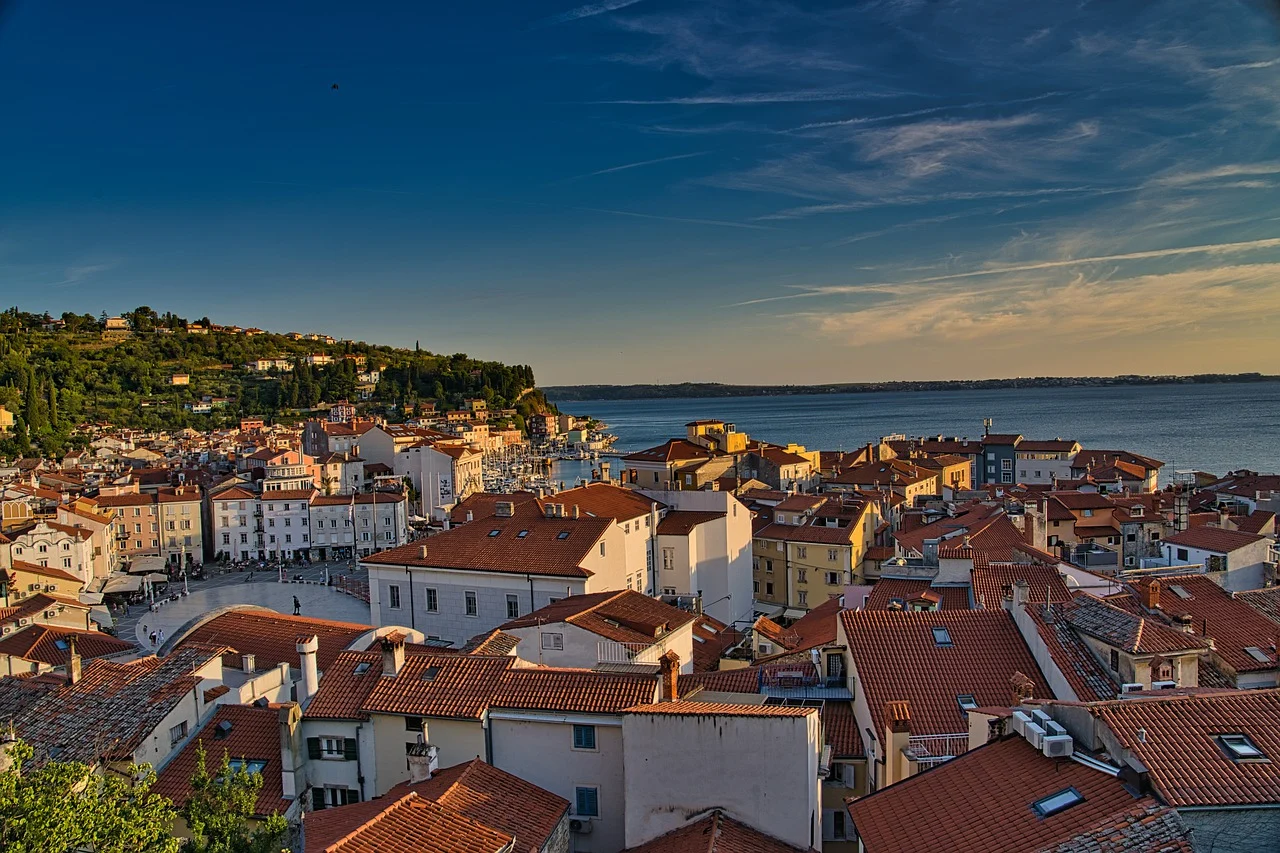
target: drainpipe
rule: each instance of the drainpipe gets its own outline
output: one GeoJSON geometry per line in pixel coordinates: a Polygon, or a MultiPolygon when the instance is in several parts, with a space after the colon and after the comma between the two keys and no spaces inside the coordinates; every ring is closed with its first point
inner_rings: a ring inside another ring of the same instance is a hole
{"type": "Polygon", "coordinates": [[[363,802],[369,800],[365,793],[365,784],[364,775],[362,771],[362,766],[361,751],[360,747],[363,724],[357,724],[356,730],[357,750],[357,782],[361,800],[363,802]]]}
{"type": "Polygon", "coordinates": [[[534,584],[530,573],[526,573],[526,578],[529,585],[530,601],[530,612],[532,613],[537,609],[534,598],[534,584]]]}
{"type": "Polygon", "coordinates": [[[411,628],[416,628],[416,619],[414,612],[412,585],[412,575],[410,567],[405,567],[408,585],[408,596],[409,610],[411,618],[411,628]]]}

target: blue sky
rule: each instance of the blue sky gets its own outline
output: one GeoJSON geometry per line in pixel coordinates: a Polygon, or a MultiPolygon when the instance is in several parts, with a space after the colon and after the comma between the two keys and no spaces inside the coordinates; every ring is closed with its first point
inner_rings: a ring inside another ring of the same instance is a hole
{"type": "Polygon", "coordinates": [[[676,381],[811,382],[1065,374],[1280,370],[1280,20],[1266,3],[1172,0],[1032,3],[989,0],[879,0],[857,3],[785,3],[727,0],[474,3],[17,3],[0,22],[0,301],[30,310],[116,312],[141,305],[229,323],[299,330],[531,363],[543,383],[676,381]]]}

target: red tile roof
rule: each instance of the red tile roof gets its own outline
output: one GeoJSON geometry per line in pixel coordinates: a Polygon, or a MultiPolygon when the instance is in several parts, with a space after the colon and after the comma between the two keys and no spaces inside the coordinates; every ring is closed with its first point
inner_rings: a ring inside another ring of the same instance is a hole
{"type": "Polygon", "coordinates": [[[717,810],[712,813],[636,847],[628,848],[622,853],[800,853],[801,850],[735,820],[717,810]]]}
{"type": "Polygon", "coordinates": [[[712,458],[716,454],[706,448],[685,439],[675,438],[655,447],[635,452],[623,457],[623,462],[661,462],[665,463],[712,458]]]}
{"type": "MultiPolygon", "coordinates": [[[[837,619],[842,609],[840,598],[831,598],[811,610],[787,628],[783,628],[772,639],[784,648],[786,654],[806,651],[835,643],[837,633],[837,619]]],[[[768,623],[777,626],[770,620],[763,620],[768,623]]],[[[761,620],[757,620],[757,624],[761,625],[761,620]]]]}
{"type": "Polygon", "coordinates": [[[687,536],[697,527],[703,524],[714,522],[726,518],[726,513],[707,511],[682,511],[672,510],[667,512],[658,524],[657,531],[658,535],[666,535],[687,536]]]}
{"type": "Polygon", "coordinates": [[[1208,643],[1204,640],[1168,626],[1159,621],[1129,612],[1086,593],[1081,593],[1061,609],[1062,618],[1075,630],[1132,654],[1145,655],[1200,651],[1208,649],[1208,643]]]}
{"type": "Polygon", "coordinates": [[[901,599],[905,604],[926,596],[930,601],[936,600],[940,609],[970,609],[970,587],[932,587],[930,580],[882,578],[874,586],[863,608],[869,610],[889,610],[893,599],[901,599]]]}
{"type": "Polygon", "coordinates": [[[11,566],[13,570],[79,584],[83,584],[82,578],[70,572],[13,559],[11,566]]]}
{"type": "Polygon", "coordinates": [[[1272,670],[1280,667],[1275,649],[1280,636],[1280,627],[1244,602],[1237,599],[1204,574],[1160,578],[1160,605],[1163,612],[1173,617],[1183,614],[1192,615],[1192,628],[1214,640],[1214,654],[1237,673],[1272,670]],[[1260,661],[1245,651],[1248,646],[1260,651],[1268,660],[1260,661]],[[1179,596],[1178,591],[1185,593],[1187,597],[1179,596]]]}
{"type": "Polygon", "coordinates": [[[1051,697],[1051,691],[1008,612],[1001,610],[946,610],[934,612],[846,611],[840,614],[859,683],[867,697],[877,737],[883,737],[885,704],[899,699],[909,701],[912,734],[946,734],[968,732],[968,722],[957,701],[957,695],[972,694],[978,705],[1008,706],[1012,698],[1011,678],[1018,672],[1035,682],[1035,697],[1051,697]],[[936,643],[933,628],[946,629],[952,645],[946,646],[936,643]]]}
{"type": "Polygon", "coordinates": [[[429,780],[415,784],[402,783],[391,790],[391,796],[410,791],[447,809],[515,837],[517,851],[539,852],[556,829],[570,807],[570,801],[477,759],[439,771],[429,780]]]}
{"type": "Polygon", "coordinates": [[[1027,604],[1027,610],[1052,659],[1080,701],[1110,700],[1116,697],[1117,689],[1111,675],[1100,663],[1086,642],[1067,623],[1063,616],[1064,603],[1051,604],[1047,612],[1043,603],[1032,603],[1027,604]]]}
{"type": "Polygon", "coordinates": [[[470,494],[454,507],[450,514],[451,523],[456,524],[467,523],[467,512],[471,513],[473,521],[488,518],[494,516],[496,512],[496,505],[501,502],[510,502],[518,505],[532,502],[537,498],[533,493],[525,491],[520,491],[512,493],[497,493],[481,492],[470,494]]]}
{"type": "Polygon", "coordinates": [[[306,837],[305,853],[503,853],[514,841],[513,837],[428,800],[411,791],[394,800],[388,798],[310,813],[305,817],[306,837]]]}
{"type": "MultiPolygon", "coordinates": [[[[952,853],[1020,853],[1043,850],[1124,818],[1133,808],[1157,805],[1151,798],[1134,798],[1117,778],[1075,762],[1045,758],[1022,738],[1010,737],[972,750],[939,766],[848,804],[848,810],[866,853],[884,853],[919,849],[923,832],[927,836],[929,849],[952,853]],[[1031,806],[1037,801],[1073,787],[1084,800],[1049,817],[1040,817],[1031,806]]],[[[1097,848],[1101,849],[1152,849],[1148,848],[1097,848]]]]}
{"type": "Polygon", "coordinates": [[[617,714],[630,707],[656,701],[658,685],[657,676],[543,667],[511,669],[504,674],[490,704],[494,708],[591,713],[617,714]]]}
{"type": "Polygon", "coordinates": [[[1148,770],[1150,781],[1160,798],[1171,806],[1273,804],[1280,802],[1280,717],[1280,690],[1267,689],[1109,702],[1093,707],[1093,712],[1148,770]],[[1234,762],[1216,739],[1217,734],[1245,734],[1271,761],[1267,762],[1234,762]],[[1138,730],[1143,728],[1145,741],[1138,738],[1138,730]]]}
{"type": "Polygon", "coordinates": [[[648,515],[655,502],[660,509],[664,505],[649,498],[637,491],[605,483],[589,483],[582,486],[557,493],[546,499],[545,503],[565,504],[567,510],[576,505],[583,515],[614,519],[620,523],[648,515]]]}
{"type": "Polygon", "coordinates": [[[557,623],[566,623],[618,642],[652,644],[656,639],[693,621],[693,614],[632,590],[617,591],[567,597],[500,626],[505,630],[557,623]]]}
{"type": "Polygon", "coordinates": [[[1235,594],[1238,601],[1243,601],[1262,615],[1274,623],[1280,624],[1280,587],[1272,587],[1265,589],[1254,590],[1235,594]]]}
{"type": "Polygon", "coordinates": [[[1168,544],[1224,553],[1228,553],[1263,541],[1266,537],[1256,534],[1213,527],[1192,527],[1166,537],[1163,541],[1168,544]]]}
{"type": "Polygon", "coordinates": [[[852,703],[844,701],[827,700],[820,711],[820,715],[826,742],[832,747],[832,757],[837,759],[844,758],[865,758],[865,748],[853,712],[852,703]]]}
{"type": "Polygon", "coordinates": [[[1041,563],[1020,563],[992,562],[976,559],[971,578],[975,601],[980,601],[985,608],[992,609],[1000,607],[1006,587],[1011,589],[1017,581],[1026,581],[1029,585],[1029,600],[1043,604],[1048,600],[1052,602],[1066,602],[1072,595],[1056,566],[1045,565],[1041,563]]]}
{"type": "Polygon", "coordinates": [[[291,803],[283,797],[279,709],[237,705],[220,705],[198,736],[192,739],[175,755],[158,775],[153,791],[174,801],[177,806],[182,807],[191,795],[190,780],[197,767],[197,745],[202,743],[206,752],[206,770],[214,776],[224,753],[233,760],[242,759],[265,761],[267,766],[261,772],[263,783],[256,800],[253,815],[266,815],[285,812],[291,803]],[[219,724],[231,723],[230,731],[223,737],[219,737],[219,724]]]}
{"type": "Polygon", "coordinates": [[[593,573],[581,566],[613,523],[613,519],[593,518],[548,518],[537,510],[537,503],[517,506],[514,517],[489,517],[482,524],[472,523],[452,528],[426,540],[383,551],[361,560],[361,564],[452,568],[508,574],[528,574],[564,577],[588,577],[593,573]],[[423,547],[427,549],[426,557],[421,556],[423,547]]]}
{"type": "Polygon", "coordinates": [[[296,644],[299,638],[314,635],[318,638],[317,666],[324,673],[340,653],[357,638],[374,629],[366,625],[300,616],[285,615],[263,608],[243,605],[235,607],[191,628],[186,635],[176,638],[175,646],[179,648],[190,644],[223,645],[234,649],[237,654],[228,654],[225,659],[227,665],[240,668],[240,655],[251,653],[255,655],[255,666],[262,670],[286,662],[296,669],[300,666],[296,644]]]}
{"type": "Polygon", "coordinates": [[[694,623],[693,668],[696,673],[718,670],[720,659],[725,652],[742,641],[745,636],[742,632],[731,628],[724,623],[704,614],[698,617],[694,623]]]}
{"type": "Polygon", "coordinates": [[[56,667],[67,666],[70,660],[70,648],[68,642],[73,639],[76,651],[83,660],[125,653],[137,649],[133,644],[99,631],[85,631],[46,625],[33,625],[0,639],[0,655],[8,655],[56,667]]]}

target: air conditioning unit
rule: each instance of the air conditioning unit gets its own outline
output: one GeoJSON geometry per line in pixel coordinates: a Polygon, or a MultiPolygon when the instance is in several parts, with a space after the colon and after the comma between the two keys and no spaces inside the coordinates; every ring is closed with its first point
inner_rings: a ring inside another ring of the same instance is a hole
{"type": "Polygon", "coordinates": [[[12,627],[7,625],[0,629],[0,634],[6,635],[12,632],[12,627]]]}
{"type": "Polygon", "coordinates": [[[1051,758],[1063,758],[1070,757],[1073,752],[1073,742],[1070,735],[1055,735],[1044,737],[1041,747],[1042,754],[1051,758]]]}
{"type": "Polygon", "coordinates": [[[1139,683],[1123,683],[1121,686],[1121,693],[1123,694],[1141,691],[1145,689],[1143,685],[1139,683]]]}
{"type": "Polygon", "coordinates": [[[50,609],[44,612],[45,618],[50,619],[56,617],[58,611],[50,609]]]}
{"type": "Polygon", "coordinates": [[[570,832],[578,834],[591,834],[593,826],[592,818],[579,817],[581,818],[571,818],[569,822],[570,832]]]}
{"type": "Polygon", "coordinates": [[[1066,729],[1055,721],[1050,721],[1045,725],[1046,735],[1046,739],[1053,737],[1062,736],[1067,734],[1066,729]]]}
{"type": "Polygon", "coordinates": [[[1012,715],[1010,722],[1010,726],[1011,730],[1021,736],[1025,736],[1025,726],[1033,721],[1030,715],[1022,711],[1015,711],[1012,715]]]}
{"type": "Polygon", "coordinates": [[[1040,749],[1045,737],[1045,730],[1037,724],[1033,722],[1025,723],[1024,730],[1024,735],[1027,741],[1036,749],[1040,749]]]}
{"type": "Polygon", "coordinates": [[[45,591],[49,592],[56,591],[57,588],[55,584],[49,584],[45,586],[45,591]]]}
{"type": "Polygon", "coordinates": [[[1152,690],[1164,690],[1173,689],[1177,687],[1176,681],[1168,680],[1162,681],[1154,681],[1152,684],[1152,690]]]}
{"type": "Polygon", "coordinates": [[[1040,709],[1035,709],[1031,715],[1034,722],[1041,727],[1047,729],[1049,724],[1053,722],[1049,714],[1040,709]]]}
{"type": "Polygon", "coordinates": [[[19,626],[27,626],[31,621],[27,618],[19,618],[19,626]]]}
{"type": "Polygon", "coordinates": [[[41,585],[38,583],[33,583],[28,585],[28,591],[38,591],[41,589],[41,585]]]}

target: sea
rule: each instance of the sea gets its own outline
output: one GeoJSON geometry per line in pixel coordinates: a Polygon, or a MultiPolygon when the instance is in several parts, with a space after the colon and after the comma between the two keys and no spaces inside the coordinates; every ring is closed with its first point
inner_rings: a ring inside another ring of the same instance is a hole
{"type": "MultiPolygon", "coordinates": [[[[561,410],[600,419],[618,439],[615,450],[630,451],[650,447],[685,433],[684,424],[696,419],[722,419],[754,438],[781,444],[794,442],[815,450],[851,450],[886,435],[982,437],[984,418],[993,420],[992,433],[1018,433],[1033,439],[1072,438],[1087,448],[1128,450],[1165,461],[1161,483],[1173,482],[1176,471],[1197,470],[1219,474],[1243,468],[1265,472],[1280,472],[1280,382],[1259,383],[1195,384],[866,393],[782,396],[578,401],[560,404],[561,410]]],[[[589,477],[592,463],[563,462],[554,475],[571,486],[578,476],[589,477]]]]}

